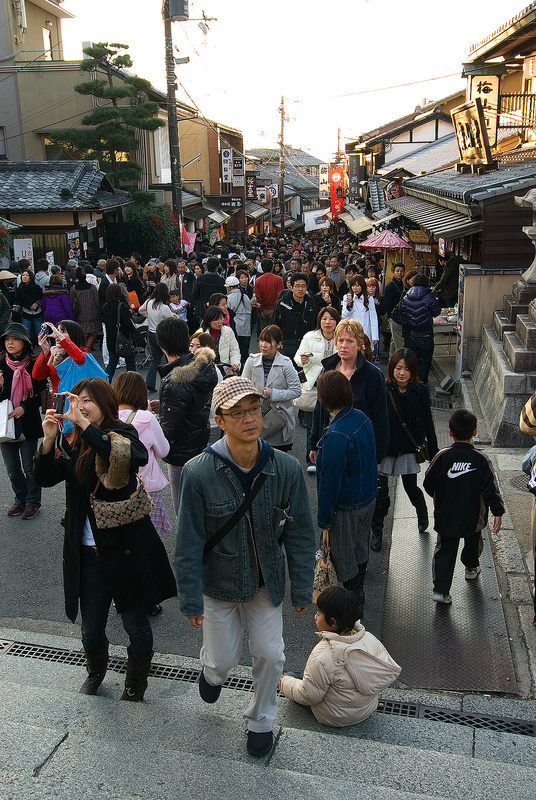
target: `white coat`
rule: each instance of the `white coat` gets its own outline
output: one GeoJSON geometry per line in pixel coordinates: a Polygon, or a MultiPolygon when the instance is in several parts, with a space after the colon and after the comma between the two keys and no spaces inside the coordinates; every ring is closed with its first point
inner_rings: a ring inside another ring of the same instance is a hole
{"type": "Polygon", "coordinates": [[[369,717],[377,707],[379,692],[391,684],[401,672],[401,667],[394,661],[380,641],[357,622],[354,635],[343,636],[325,630],[317,634],[322,640],[313,650],[306,664],[303,680],[284,675],[280,687],[284,695],[303,705],[310,706],[315,718],[321,723],[336,727],[341,727],[358,723],[369,717]]]}
{"type": "Polygon", "coordinates": [[[342,301],[342,319],[353,319],[361,323],[365,333],[371,341],[379,341],[378,319],[375,305],[372,297],[369,301],[369,307],[367,310],[362,296],[353,295],[353,300],[352,307],[349,309],[347,305],[347,296],[345,295],[342,301]]]}
{"type": "MultiPolygon", "coordinates": [[[[217,342],[218,346],[219,360],[222,363],[231,365],[234,364],[241,365],[240,349],[235,335],[230,327],[223,325],[221,329],[221,333],[217,342]]],[[[225,370],[225,374],[233,374],[229,366],[225,370]]],[[[196,334],[204,332],[210,333],[210,330],[206,331],[199,329],[196,334]]]]}
{"type": "Polygon", "coordinates": [[[234,324],[237,336],[251,336],[251,319],[252,309],[251,302],[246,292],[242,292],[241,287],[237,287],[230,290],[227,296],[228,307],[235,312],[234,324]]]}
{"type": "Polygon", "coordinates": [[[274,358],[272,366],[265,383],[262,353],[256,353],[249,356],[243,369],[242,377],[249,379],[260,393],[265,386],[270,388],[270,403],[274,406],[285,411],[287,421],[282,430],[277,432],[270,440],[270,444],[278,445],[291,442],[295,424],[294,411],[292,400],[301,395],[301,385],[296,371],[290,358],[277,352],[274,358]]]}
{"type": "Polygon", "coordinates": [[[294,357],[294,361],[299,367],[303,367],[307,379],[303,386],[303,390],[308,391],[312,389],[323,370],[322,359],[336,352],[333,339],[333,349],[328,355],[325,350],[326,340],[320,328],[305,334],[294,357]],[[300,354],[311,354],[312,354],[307,364],[302,365],[300,354]]]}

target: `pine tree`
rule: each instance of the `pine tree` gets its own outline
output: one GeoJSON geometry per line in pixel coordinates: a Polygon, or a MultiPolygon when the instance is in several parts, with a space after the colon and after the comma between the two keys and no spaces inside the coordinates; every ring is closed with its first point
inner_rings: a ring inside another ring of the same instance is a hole
{"type": "Polygon", "coordinates": [[[71,128],[59,130],[50,135],[53,140],[71,150],[75,147],[83,159],[97,159],[114,185],[125,184],[135,185],[143,172],[140,165],[131,159],[131,154],[137,150],[139,143],[134,134],[135,129],[153,131],[165,125],[164,120],[157,118],[158,104],[145,99],[151,83],[135,75],[121,73],[121,79],[114,82],[114,72],[132,67],[133,63],[127,51],[129,45],[103,42],[84,49],[85,58],[80,65],[81,70],[88,72],[102,70],[106,73],[106,79],[97,78],[74,86],[75,91],[84,95],[90,95],[103,101],[106,105],[98,105],[82,119],[83,128],[71,128]],[[120,101],[130,100],[128,104],[120,101]]]}

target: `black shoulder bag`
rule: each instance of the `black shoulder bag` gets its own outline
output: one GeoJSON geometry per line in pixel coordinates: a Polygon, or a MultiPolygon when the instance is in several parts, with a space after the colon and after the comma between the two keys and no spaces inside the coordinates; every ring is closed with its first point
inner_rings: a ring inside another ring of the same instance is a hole
{"type": "Polygon", "coordinates": [[[423,463],[429,460],[429,456],[427,442],[425,441],[419,446],[399,412],[394,401],[393,393],[390,390],[388,393],[395,412],[401,424],[403,429],[407,435],[414,447],[416,452],[417,463],[423,463]]]}
{"type": "Polygon", "coordinates": [[[118,356],[125,358],[134,355],[136,350],[134,343],[131,337],[127,337],[120,331],[120,324],[121,302],[119,302],[117,312],[117,327],[115,351],[118,356]]]}
{"type": "Polygon", "coordinates": [[[224,526],[211,537],[205,544],[203,552],[203,561],[219,541],[225,537],[244,515],[251,506],[254,499],[262,487],[267,477],[267,473],[261,473],[251,490],[244,501],[224,526]]]}

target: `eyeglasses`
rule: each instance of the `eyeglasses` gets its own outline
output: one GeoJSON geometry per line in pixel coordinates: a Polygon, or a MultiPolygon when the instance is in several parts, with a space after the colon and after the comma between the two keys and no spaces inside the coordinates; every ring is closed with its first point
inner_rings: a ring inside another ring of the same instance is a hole
{"type": "Polygon", "coordinates": [[[227,416],[234,420],[243,419],[248,413],[254,416],[256,416],[261,413],[261,405],[259,404],[243,410],[239,410],[231,411],[225,414],[221,413],[223,417],[227,416]]]}

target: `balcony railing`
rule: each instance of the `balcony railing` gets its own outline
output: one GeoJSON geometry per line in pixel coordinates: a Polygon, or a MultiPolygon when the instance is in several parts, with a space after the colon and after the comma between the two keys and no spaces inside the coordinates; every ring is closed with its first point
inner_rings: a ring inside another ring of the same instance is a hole
{"type": "Polygon", "coordinates": [[[500,94],[499,101],[499,122],[498,127],[501,129],[525,129],[536,128],[536,94],[512,93],[506,94],[500,94]]]}

